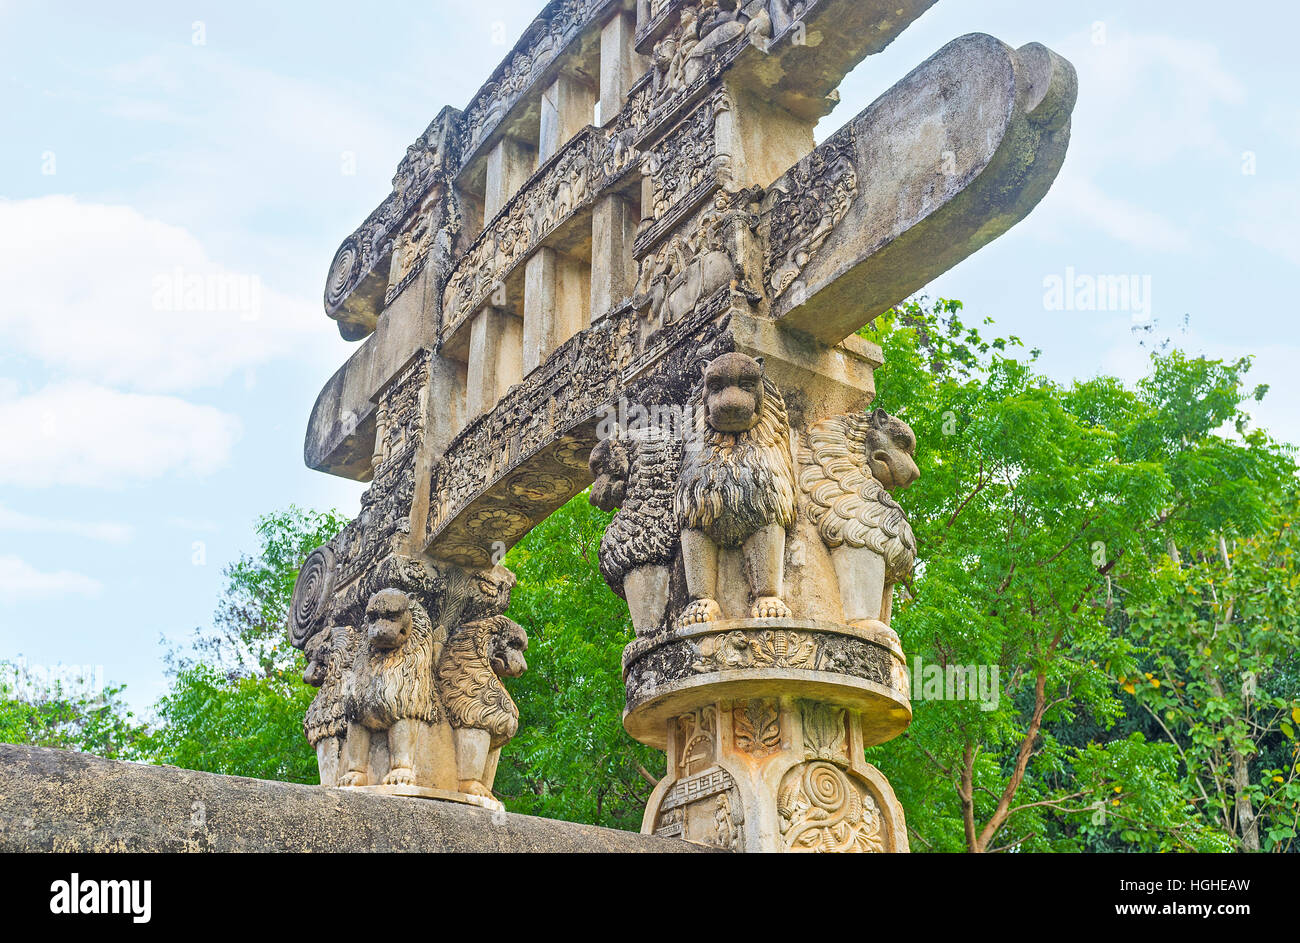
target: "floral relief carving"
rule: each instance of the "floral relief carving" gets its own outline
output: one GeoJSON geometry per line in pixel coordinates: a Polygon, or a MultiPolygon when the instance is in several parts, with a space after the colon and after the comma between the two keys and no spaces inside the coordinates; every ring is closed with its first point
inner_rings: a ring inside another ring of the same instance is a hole
{"type": "Polygon", "coordinates": [[[858,181],[856,168],[857,140],[852,126],[848,126],[789,171],[770,188],[765,209],[770,228],[767,267],[769,284],[774,294],[781,294],[798,278],[813,255],[820,249],[847,214],[858,194],[858,181]]]}
{"type": "Polygon", "coordinates": [[[798,852],[887,852],[881,811],[874,797],[865,787],[836,766],[826,762],[817,761],[800,765],[789,771],[783,779],[778,796],[778,812],[781,832],[786,850],[798,852]]]}
{"type": "Polygon", "coordinates": [[[773,699],[755,699],[736,704],[733,708],[733,735],[737,748],[752,755],[761,756],[770,754],[779,749],[781,738],[780,713],[778,703],[773,699]]]}
{"type": "Polygon", "coordinates": [[[801,702],[800,707],[803,733],[805,759],[828,761],[844,764],[848,762],[846,711],[841,708],[835,708],[822,702],[801,702]]]}

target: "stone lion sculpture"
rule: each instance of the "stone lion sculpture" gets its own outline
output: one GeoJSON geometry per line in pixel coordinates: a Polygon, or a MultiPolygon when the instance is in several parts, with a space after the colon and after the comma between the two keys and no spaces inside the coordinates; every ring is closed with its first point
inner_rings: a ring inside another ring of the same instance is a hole
{"type": "Polygon", "coordinates": [[[343,686],[347,729],[344,751],[346,768],[338,783],[344,786],[371,786],[370,751],[372,733],[386,735],[390,767],[381,784],[431,786],[435,777],[428,758],[433,747],[440,710],[434,681],[435,631],[426,609],[408,594],[396,589],[383,589],[372,595],[366,607],[363,637],[343,686]]]}
{"type": "Polygon", "coordinates": [[[653,634],[660,626],[669,602],[671,568],[677,555],[679,537],[673,494],[680,463],[680,444],[664,431],[653,429],[621,432],[598,443],[588,463],[594,479],[589,502],[604,511],[618,511],[602,537],[599,553],[600,572],[614,593],[627,601],[637,635],[653,634]]]}
{"type": "Polygon", "coordinates": [[[681,526],[681,549],[689,601],[680,618],[683,626],[721,620],[722,614],[717,598],[719,548],[740,548],[744,555],[753,603],[752,618],[786,618],[792,614],[783,599],[786,528],[794,523],[796,511],[794,461],[788,413],[780,390],[765,374],[762,361],[740,353],[727,353],[707,363],[689,403],[695,425],[684,451],[674,507],[681,526]]]}
{"type": "Polygon", "coordinates": [[[343,687],[345,674],[354,662],[360,636],[352,627],[335,625],[326,628],[307,639],[304,650],[308,662],[302,680],[319,689],[304,717],[303,728],[306,738],[317,754],[321,785],[333,786],[338,783],[342,747],[347,728],[343,687]]]}
{"type": "Polygon", "coordinates": [[[518,709],[500,679],[504,677],[519,677],[528,669],[524,654],[528,644],[527,634],[522,626],[501,614],[460,626],[449,637],[437,665],[437,681],[453,732],[460,792],[490,797],[501,747],[513,737],[518,727],[518,709]]]}
{"type": "Polygon", "coordinates": [[[880,409],[868,414],[839,416],[815,423],[808,432],[809,448],[801,455],[799,483],[808,500],[807,515],[830,551],[846,623],[863,627],[887,628],[891,618],[893,586],[910,578],[916,555],[915,537],[903,511],[890,492],[907,488],[920,476],[915,460],[916,438],[910,426],[880,409]]]}

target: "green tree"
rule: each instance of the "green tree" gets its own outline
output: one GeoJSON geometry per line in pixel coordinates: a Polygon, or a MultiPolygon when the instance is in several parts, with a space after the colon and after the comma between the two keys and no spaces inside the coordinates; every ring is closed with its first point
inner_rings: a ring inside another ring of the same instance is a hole
{"type": "Polygon", "coordinates": [[[214,614],[212,627],[195,629],[188,651],[170,647],[164,657],[176,671],[202,662],[232,678],[275,676],[297,666],[301,657],[288,643],[286,625],[298,572],[309,554],[341,531],[348,519],[336,511],[318,512],[291,505],[287,510],[259,517],[255,530],[260,544],[257,554],[244,554],[222,571],[227,583],[214,614]]]}
{"type": "Polygon", "coordinates": [[[1295,658],[1300,646],[1300,569],[1297,565],[1300,537],[1293,523],[1300,519],[1300,492],[1292,482],[1277,494],[1264,527],[1232,537],[1224,535],[1179,547],[1158,573],[1163,590],[1159,599],[1134,611],[1131,628],[1135,638],[1146,639],[1142,668],[1120,679],[1125,689],[1179,750],[1195,798],[1206,817],[1232,836],[1238,851],[1286,851],[1295,848],[1300,809],[1296,730],[1300,725],[1300,690],[1296,685],[1295,658]]]}
{"type": "Polygon", "coordinates": [[[146,730],[122,701],[123,686],[98,687],[93,678],[78,676],[55,680],[39,676],[21,661],[0,663],[0,742],[72,750],[112,758],[131,757],[146,730]]]}
{"type": "Polygon", "coordinates": [[[922,480],[902,498],[918,536],[920,562],[913,592],[897,609],[896,626],[910,655],[941,667],[997,666],[1002,687],[996,706],[960,700],[920,700],[927,692],[914,690],[916,718],[906,735],[871,752],[899,788],[917,845],[942,850],[1061,850],[1088,847],[1097,828],[1149,849],[1221,847],[1221,837],[1185,798],[1170,806],[1168,795],[1183,797],[1173,745],[1115,736],[1080,742],[1073,729],[1084,723],[1104,732],[1126,719],[1116,677],[1136,670],[1137,645],[1123,629],[1136,607],[1162,604],[1160,570],[1169,542],[1206,538],[1215,528],[1246,532],[1259,525],[1267,491],[1295,467],[1262,433],[1235,440],[1216,433],[1226,423],[1244,423],[1246,361],[1225,363],[1170,354],[1153,357],[1153,376],[1133,391],[1106,377],[1060,386],[1033,370],[1036,351],[1017,359],[1018,338],[987,340],[961,321],[958,301],[910,303],[879,319],[867,336],[883,345],[886,364],[877,374],[883,405],[909,421],[917,433],[922,480]],[[1146,776],[1120,777],[1119,756],[1142,761],[1146,776]],[[935,778],[947,781],[952,792],[936,797],[935,778]]]}
{"type": "Polygon", "coordinates": [[[141,753],[153,762],[216,773],[309,784],[319,784],[316,756],[304,737],[301,721],[316,691],[290,672],[234,678],[201,661],[179,671],[169,692],[154,707],[160,723],[142,745],[141,753]]]}
{"type": "Polygon", "coordinates": [[[152,761],[212,772],[309,783],[319,782],[315,756],[302,733],[302,719],[315,691],[302,681],[305,659],[288,644],[286,625],[294,584],[306,555],[341,531],[346,519],[335,512],[312,512],[291,506],[288,510],[262,517],[258,523],[259,553],[243,556],[224,571],[228,582],[210,628],[196,630],[190,651],[170,650],[166,656],[175,676],[170,690],[156,704],[157,727],[141,745],[141,754],[152,761]]]}
{"type": "Polygon", "coordinates": [[[610,516],[590,506],[585,494],[574,499],[529,534],[503,561],[519,576],[509,614],[529,630],[528,673],[509,684],[521,713],[519,733],[504,749],[495,789],[511,811],[638,831],[645,804],[665,765],[663,755],[632,740],[623,730],[621,719],[624,695],[621,677],[621,652],[634,636],[626,604],[609,590],[598,571],[597,548],[610,516]]]}

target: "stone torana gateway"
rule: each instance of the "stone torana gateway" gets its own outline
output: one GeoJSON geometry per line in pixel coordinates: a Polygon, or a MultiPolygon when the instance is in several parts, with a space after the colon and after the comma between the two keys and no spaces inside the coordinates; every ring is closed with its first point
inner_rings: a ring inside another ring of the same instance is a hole
{"type": "Polygon", "coordinates": [[[527,630],[505,616],[515,578],[498,561],[529,530],[584,489],[615,516],[600,547],[600,571],[630,609],[637,636],[623,654],[627,733],[667,753],[667,774],[651,796],[642,831],[743,851],[907,851],[904,809],[862,750],[900,734],[912,719],[903,649],[889,623],[894,584],[910,578],[917,547],[897,495],[917,478],[916,439],[905,422],[871,406],[882,352],[855,332],[1025,217],[1047,191],[1066,155],[1077,80],[1070,64],[1038,43],[1015,49],[982,33],[954,39],[818,147],[813,128],[836,106],[843,76],[896,38],[934,0],[552,0],[464,111],[445,108],[405,153],[386,199],[339,248],[325,286],[325,310],[356,350],[320,393],[306,434],[305,461],[313,469],[370,483],[355,521],[307,560],[294,595],[290,636],[310,659],[306,680],[320,689],[304,723],[326,785],[499,805],[490,793],[500,751],[517,730],[518,712],[501,680],[526,671],[527,630]]]}

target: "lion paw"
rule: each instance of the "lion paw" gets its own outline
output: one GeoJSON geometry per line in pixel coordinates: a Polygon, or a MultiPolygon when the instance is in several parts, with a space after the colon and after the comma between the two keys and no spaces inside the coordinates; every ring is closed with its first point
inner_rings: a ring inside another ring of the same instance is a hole
{"type": "Polygon", "coordinates": [[[722,617],[722,611],[717,602],[711,599],[701,598],[690,603],[683,612],[680,621],[683,626],[687,626],[711,622],[720,621],[722,617]]]}
{"type": "Polygon", "coordinates": [[[338,781],[338,785],[346,787],[351,787],[364,786],[368,784],[368,777],[364,771],[358,771],[354,770],[346,773],[341,776],[338,781]]]}
{"type": "Polygon", "coordinates": [[[391,770],[385,777],[383,781],[383,785],[416,785],[416,776],[412,769],[404,767],[398,767],[391,770]]]}
{"type": "Polygon", "coordinates": [[[755,601],[751,614],[753,619],[779,619],[790,618],[792,613],[788,606],[778,597],[761,597],[755,601]]]}
{"type": "Polygon", "coordinates": [[[888,624],[876,619],[850,620],[849,625],[873,636],[876,640],[890,648],[896,650],[901,654],[902,650],[901,641],[898,635],[888,624]]]}
{"type": "Polygon", "coordinates": [[[477,780],[461,780],[459,784],[460,790],[464,794],[493,798],[492,792],[481,782],[477,780]]]}

